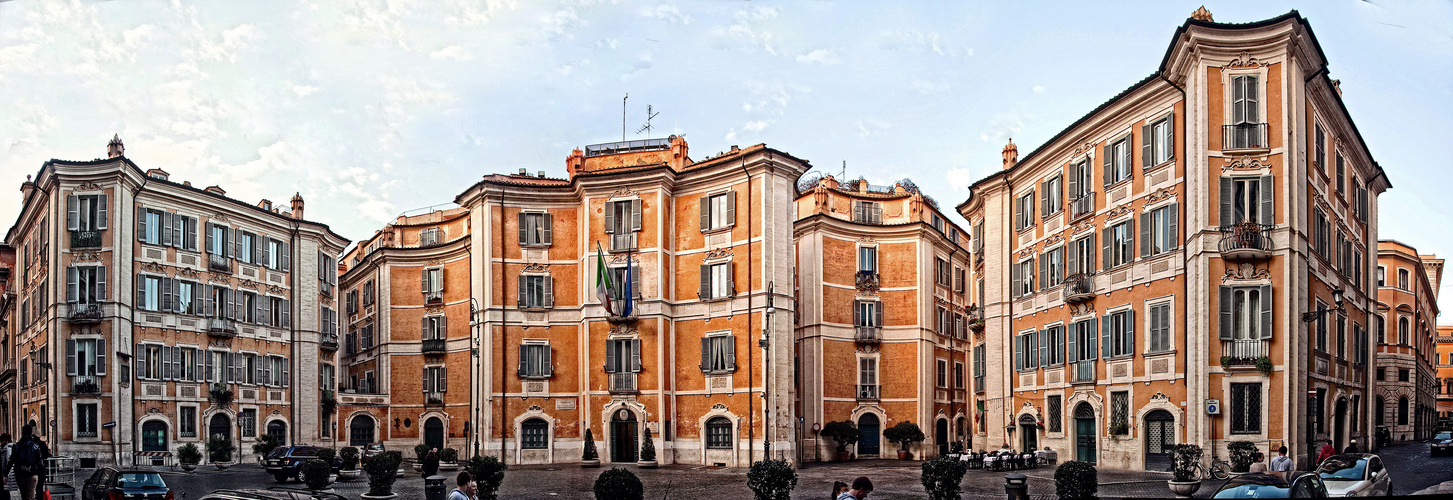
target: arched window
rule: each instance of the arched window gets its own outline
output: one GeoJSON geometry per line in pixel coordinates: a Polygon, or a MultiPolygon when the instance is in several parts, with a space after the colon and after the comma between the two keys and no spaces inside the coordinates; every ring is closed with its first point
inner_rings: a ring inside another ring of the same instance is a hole
{"type": "Polygon", "coordinates": [[[707,449],[730,449],[732,445],[732,426],[730,420],[724,417],[719,416],[711,418],[706,422],[707,449]]]}
{"type": "Polygon", "coordinates": [[[351,420],[349,430],[349,442],[351,446],[366,446],[374,442],[375,422],[371,416],[365,415],[359,415],[351,420]]]}
{"type": "Polygon", "coordinates": [[[544,449],[548,448],[549,442],[549,431],[548,424],[545,420],[538,418],[531,418],[521,423],[522,441],[521,445],[522,449],[544,449]]]}
{"type": "Polygon", "coordinates": [[[286,424],[280,420],[272,420],[266,424],[266,431],[267,435],[272,436],[277,439],[279,443],[286,443],[286,424]]]}
{"type": "Polygon", "coordinates": [[[1399,344],[1405,345],[1409,344],[1410,336],[1410,324],[1408,318],[1404,317],[1399,319],[1398,336],[1399,344]]]}
{"type": "Polygon", "coordinates": [[[142,425],[142,451],[167,451],[167,424],[158,420],[149,420],[142,425]]]}
{"type": "Polygon", "coordinates": [[[1400,397],[1399,399],[1397,413],[1397,419],[1398,425],[1408,425],[1409,407],[1409,400],[1405,397],[1400,397]]]}
{"type": "Polygon", "coordinates": [[[1385,414],[1386,410],[1385,405],[1385,399],[1382,397],[1377,397],[1376,402],[1376,410],[1375,417],[1376,425],[1385,425],[1385,414]]]}

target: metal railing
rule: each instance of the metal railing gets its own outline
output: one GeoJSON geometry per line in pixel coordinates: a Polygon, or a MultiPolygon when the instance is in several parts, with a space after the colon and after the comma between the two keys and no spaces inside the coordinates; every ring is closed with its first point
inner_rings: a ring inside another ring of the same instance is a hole
{"type": "Polygon", "coordinates": [[[82,324],[89,324],[101,321],[103,317],[103,313],[100,304],[74,303],[70,305],[70,311],[68,319],[71,323],[82,324]]]}
{"type": "Polygon", "coordinates": [[[1064,300],[1071,303],[1084,301],[1094,297],[1095,293],[1092,275],[1077,273],[1066,277],[1062,294],[1064,300]]]}
{"type": "Polygon", "coordinates": [[[327,349],[336,351],[339,347],[338,335],[335,334],[331,335],[323,334],[320,340],[320,347],[327,349]]]}
{"type": "Polygon", "coordinates": [[[638,381],[637,373],[629,372],[618,372],[610,374],[610,384],[609,391],[613,393],[634,393],[638,391],[637,381],[638,381]]]}
{"type": "Polygon", "coordinates": [[[1081,382],[1094,382],[1096,379],[1096,363],[1091,359],[1086,361],[1079,361],[1073,364],[1072,369],[1072,382],[1078,383],[1081,382]]]}
{"type": "Polygon", "coordinates": [[[232,272],[231,260],[224,255],[212,254],[208,254],[208,265],[209,269],[224,272],[232,272]]]}
{"type": "Polygon", "coordinates": [[[666,150],[670,148],[670,138],[604,143],[586,146],[584,153],[585,158],[633,152],[666,150]]]}
{"type": "Polygon", "coordinates": [[[208,320],[208,332],[214,335],[228,337],[235,336],[235,321],[227,318],[212,318],[208,320]]]}
{"type": "Polygon", "coordinates": [[[1268,147],[1266,123],[1242,123],[1223,126],[1223,149],[1243,149],[1264,148],[1268,147]]]}
{"type": "Polygon", "coordinates": [[[1244,360],[1253,362],[1263,356],[1267,355],[1266,343],[1262,340],[1258,339],[1239,339],[1233,340],[1223,341],[1223,356],[1227,356],[1235,360],[1244,360]]]}
{"type": "Polygon", "coordinates": [[[446,351],[446,340],[442,339],[423,339],[421,346],[421,351],[424,353],[442,353],[446,351]]]}
{"type": "Polygon", "coordinates": [[[78,377],[74,380],[71,393],[74,395],[88,395],[99,394],[101,391],[99,384],[93,377],[86,376],[84,377],[78,377]]]}
{"type": "Polygon", "coordinates": [[[622,233],[612,234],[610,238],[610,251],[616,251],[637,250],[637,232],[630,232],[628,233],[622,233]]]}
{"type": "Polygon", "coordinates": [[[1219,252],[1226,253],[1247,250],[1269,252],[1272,248],[1271,230],[1276,226],[1260,224],[1249,221],[1242,221],[1231,225],[1220,227],[1221,237],[1219,244],[1219,252]]]}
{"type": "Polygon", "coordinates": [[[858,271],[855,275],[855,285],[859,290],[870,289],[877,289],[880,285],[880,275],[875,271],[858,271]]]}
{"type": "Polygon", "coordinates": [[[102,247],[102,231],[84,231],[78,230],[76,231],[70,231],[71,248],[81,248],[102,247]]]}
{"type": "Polygon", "coordinates": [[[1095,192],[1091,191],[1082,194],[1081,196],[1071,201],[1071,217],[1074,218],[1093,212],[1095,209],[1095,192]]]}
{"type": "Polygon", "coordinates": [[[855,328],[855,341],[865,343],[876,343],[881,342],[882,336],[880,328],[867,326],[859,326],[855,328]]]}
{"type": "Polygon", "coordinates": [[[430,393],[426,393],[425,398],[425,406],[444,406],[444,393],[432,392],[430,393]]]}
{"type": "Polygon", "coordinates": [[[878,400],[880,392],[880,385],[874,384],[859,384],[857,387],[857,400],[878,400]]]}

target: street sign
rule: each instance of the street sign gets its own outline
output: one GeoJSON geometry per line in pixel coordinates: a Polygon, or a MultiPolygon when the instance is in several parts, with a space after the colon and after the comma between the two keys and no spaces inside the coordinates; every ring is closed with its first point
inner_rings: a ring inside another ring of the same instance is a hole
{"type": "Polygon", "coordinates": [[[117,426],[117,423],[114,421],[110,422],[109,422],[102,424],[102,428],[108,429],[113,428],[117,426]]]}
{"type": "Polygon", "coordinates": [[[1219,399],[1206,399],[1206,410],[1207,414],[1213,415],[1217,415],[1221,413],[1221,403],[1219,399]]]}

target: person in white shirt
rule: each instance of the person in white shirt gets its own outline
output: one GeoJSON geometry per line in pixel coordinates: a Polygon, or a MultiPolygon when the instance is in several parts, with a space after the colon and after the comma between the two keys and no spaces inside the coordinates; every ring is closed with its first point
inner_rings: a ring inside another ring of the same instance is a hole
{"type": "Polygon", "coordinates": [[[1288,472],[1292,471],[1294,467],[1293,461],[1287,457],[1288,448],[1283,446],[1278,449],[1278,456],[1272,459],[1269,466],[1270,472],[1279,476],[1285,479],[1288,472]]]}

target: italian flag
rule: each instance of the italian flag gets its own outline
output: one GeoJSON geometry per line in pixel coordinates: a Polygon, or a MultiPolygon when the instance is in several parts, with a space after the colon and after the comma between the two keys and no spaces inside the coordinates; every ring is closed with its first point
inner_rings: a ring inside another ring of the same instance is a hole
{"type": "Polygon", "coordinates": [[[611,282],[606,262],[604,259],[600,244],[597,241],[597,271],[596,290],[597,298],[606,309],[607,313],[611,313],[610,295],[614,287],[611,282]]]}

